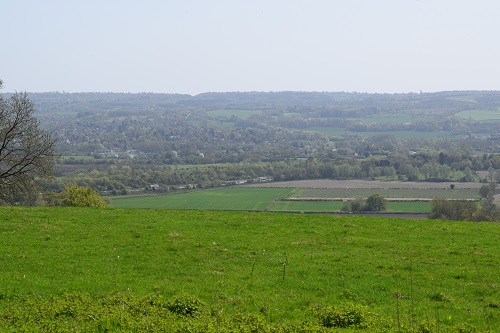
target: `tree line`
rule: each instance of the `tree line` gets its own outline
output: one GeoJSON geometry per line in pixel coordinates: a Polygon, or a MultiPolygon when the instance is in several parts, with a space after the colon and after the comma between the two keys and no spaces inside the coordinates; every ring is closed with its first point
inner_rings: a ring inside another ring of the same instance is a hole
{"type": "Polygon", "coordinates": [[[481,185],[479,192],[481,198],[479,206],[476,202],[459,200],[457,201],[448,200],[441,198],[437,198],[432,201],[432,209],[429,218],[434,219],[469,221],[493,221],[500,222],[500,209],[494,202],[494,197],[497,186],[496,183],[481,185]]]}
{"type": "Polygon", "coordinates": [[[460,92],[425,94],[285,93],[212,93],[195,96],[170,94],[34,94],[34,103],[24,94],[0,95],[0,180],[0,200],[12,203],[33,203],[38,192],[35,185],[39,184],[44,190],[59,193],[72,186],[88,187],[105,195],[118,195],[145,189],[164,192],[185,188],[200,188],[225,185],[237,182],[253,182],[264,176],[275,181],[324,178],[335,179],[374,179],[414,181],[500,182],[500,137],[494,136],[499,122],[484,122],[456,117],[456,112],[478,108],[494,111],[500,107],[500,94],[495,92],[460,92]],[[372,122],[369,118],[388,114],[407,117],[415,113],[425,118],[425,122],[438,127],[429,129],[464,135],[435,139],[400,138],[385,132],[368,137],[357,135],[356,125],[360,131],[389,131],[418,125],[420,121],[400,122],[372,122]],[[311,126],[338,126],[352,130],[339,135],[329,135],[315,131],[304,131],[311,126]]]}

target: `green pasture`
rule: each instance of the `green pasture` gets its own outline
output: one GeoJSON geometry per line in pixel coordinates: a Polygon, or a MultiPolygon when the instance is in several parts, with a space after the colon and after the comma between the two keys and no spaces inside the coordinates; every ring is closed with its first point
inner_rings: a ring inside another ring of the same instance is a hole
{"type": "MultiPolygon", "coordinates": [[[[258,188],[241,186],[192,191],[175,194],[122,197],[111,197],[112,206],[118,208],[150,208],[222,210],[293,211],[324,212],[332,212],[339,211],[342,206],[342,201],[314,201],[305,199],[317,198],[321,199],[336,198],[365,198],[373,194],[379,194],[387,198],[426,198],[431,199],[437,197],[451,199],[472,199],[477,198],[477,189],[388,189],[302,189],[280,188],[258,188]],[[305,201],[295,200],[285,201],[288,197],[301,199],[305,201]]],[[[388,212],[431,212],[431,202],[388,202],[388,212]]]]}
{"type": "Polygon", "coordinates": [[[366,131],[368,132],[347,132],[351,134],[356,134],[365,137],[375,136],[383,134],[384,135],[392,135],[398,138],[409,138],[421,139],[444,138],[453,138],[453,136],[448,132],[437,131],[433,132],[419,131],[394,131],[376,132],[372,132],[366,131]]]}
{"type": "Polygon", "coordinates": [[[497,224],[301,214],[127,209],[41,208],[0,207],[0,331],[87,332],[109,331],[230,332],[271,332],[268,325],[274,325],[274,332],[351,332],[356,326],[337,328],[317,327],[325,324],[313,309],[351,308],[356,311],[338,310],[341,314],[358,313],[368,332],[494,332],[500,325],[499,229],[497,224]],[[201,312],[195,317],[176,316],[171,312],[189,308],[201,312]],[[295,322],[303,329],[284,329],[295,322]],[[175,303],[167,303],[174,297],[182,297],[175,303]],[[190,296],[201,302],[188,301],[190,296]]]}
{"type": "Polygon", "coordinates": [[[228,117],[235,116],[241,119],[248,119],[251,115],[256,114],[261,112],[261,110],[251,110],[231,109],[219,109],[221,110],[216,110],[206,111],[211,115],[228,117]]]}
{"type": "Polygon", "coordinates": [[[314,132],[318,132],[327,135],[335,136],[339,136],[347,133],[344,128],[324,127],[309,127],[304,129],[304,130],[314,132]]]}
{"type": "Polygon", "coordinates": [[[340,201],[292,201],[286,200],[284,201],[277,201],[272,208],[273,211],[303,212],[338,212],[344,203],[340,201]]]}
{"type": "MultiPolygon", "coordinates": [[[[430,119],[435,118],[428,116],[427,111],[411,114],[383,114],[375,116],[369,117],[362,117],[357,119],[370,123],[406,123],[411,122],[420,121],[424,119],[430,119]]],[[[415,111],[417,110],[412,110],[415,111]]]]}
{"type": "Polygon", "coordinates": [[[236,187],[222,188],[199,191],[195,191],[177,194],[161,195],[137,197],[121,198],[112,198],[112,206],[120,208],[157,208],[180,209],[198,209],[221,210],[258,210],[263,211],[268,209],[277,198],[286,197],[292,191],[289,189],[278,189],[280,188],[267,189],[236,187]]]}
{"type": "MultiPolygon", "coordinates": [[[[339,212],[344,203],[341,201],[308,201],[287,200],[283,201],[277,201],[275,205],[272,207],[272,211],[304,212],[339,212]]],[[[431,210],[431,202],[387,202],[387,212],[394,213],[429,213],[431,210]]]]}
{"type": "Polygon", "coordinates": [[[469,110],[460,112],[456,114],[454,115],[465,119],[471,119],[479,121],[493,121],[500,120],[500,109],[496,109],[498,110],[469,110]]]}
{"type": "Polygon", "coordinates": [[[345,135],[358,135],[362,137],[368,137],[380,135],[392,135],[398,138],[414,138],[418,139],[433,138],[443,138],[445,137],[452,138],[455,136],[451,136],[449,132],[430,132],[408,131],[396,131],[374,132],[354,132],[348,131],[343,128],[317,127],[310,127],[304,130],[313,131],[328,135],[336,136],[345,135]]]}
{"type": "Polygon", "coordinates": [[[387,211],[392,213],[396,212],[400,213],[427,213],[431,212],[432,206],[431,202],[406,202],[400,201],[402,202],[387,202],[387,211]]]}

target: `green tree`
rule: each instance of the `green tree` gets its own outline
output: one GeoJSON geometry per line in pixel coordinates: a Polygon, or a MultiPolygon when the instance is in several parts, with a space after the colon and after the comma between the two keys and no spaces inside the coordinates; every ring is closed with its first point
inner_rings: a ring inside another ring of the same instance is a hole
{"type": "MultiPolygon", "coordinates": [[[[25,93],[17,93],[6,99],[0,94],[0,200],[11,204],[22,201],[24,197],[32,196],[35,192],[37,180],[43,177],[51,177],[53,170],[55,153],[54,149],[55,139],[51,138],[51,133],[40,128],[38,120],[34,116],[34,105],[25,93]]],[[[0,90],[4,84],[0,79],[0,90]]]]}
{"type": "Polygon", "coordinates": [[[386,201],[381,195],[377,194],[373,194],[368,197],[364,206],[364,210],[369,211],[385,211],[386,209],[386,201]]]}
{"type": "Polygon", "coordinates": [[[362,211],[365,204],[364,200],[357,198],[359,199],[356,199],[351,202],[350,203],[350,210],[354,212],[362,211]]]}
{"type": "Polygon", "coordinates": [[[494,198],[493,197],[495,193],[496,188],[496,184],[495,183],[491,183],[487,185],[486,184],[481,186],[479,190],[479,195],[483,198],[487,199],[490,202],[492,202],[494,198]]]}
{"type": "Polygon", "coordinates": [[[432,201],[432,208],[428,218],[432,219],[455,220],[463,220],[461,221],[473,220],[478,211],[478,207],[474,202],[461,200],[457,201],[452,201],[441,198],[437,198],[432,201]]]}
{"type": "Polygon", "coordinates": [[[108,205],[102,196],[97,192],[93,190],[89,187],[82,187],[75,185],[71,185],[73,186],[66,187],[62,193],[63,204],[67,206],[80,207],[107,207],[108,205]]]}

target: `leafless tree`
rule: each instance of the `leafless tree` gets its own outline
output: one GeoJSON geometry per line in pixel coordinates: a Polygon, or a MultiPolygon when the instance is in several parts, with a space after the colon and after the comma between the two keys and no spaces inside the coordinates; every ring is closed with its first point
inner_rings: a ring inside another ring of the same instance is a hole
{"type": "MultiPolygon", "coordinates": [[[[0,93],[0,201],[11,204],[19,200],[17,198],[33,195],[37,179],[44,177],[48,177],[52,175],[55,154],[54,147],[55,141],[52,137],[50,132],[40,128],[39,122],[34,115],[34,105],[25,93],[16,93],[5,99],[0,93]]],[[[4,88],[3,83],[0,79],[0,89],[4,88]]]]}

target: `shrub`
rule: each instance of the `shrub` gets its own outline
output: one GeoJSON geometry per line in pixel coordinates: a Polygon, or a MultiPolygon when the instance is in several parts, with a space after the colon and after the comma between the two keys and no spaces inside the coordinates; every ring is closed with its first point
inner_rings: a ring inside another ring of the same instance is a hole
{"type": "Polygon", "coordinates": [[[352,212],[355,212],[362,211],[365,205],[364,200],[360,199],[356,199],[350,203],[350,207],[352,212]]]}
{"type": "Polygon", "coordinates": [[[334,327],[339,328],[368,328],[369,324],[369,318],[371,314],[366,307],[359,305],[350,304],[339,307],[333,307],[328,306],[323,308],[319,307],[313,308],[313,312],[318,316],[321,325],[328,328],[334,327]]]}
{"type": "Polygon", "coordinates": [[[474,202],[468,201],[451,201],[441,198],[437,198],[432,201],[432,208],[428,218],[432,219],[457,220],[472,220],[472,218],[477,211],[477,206],[474,202]]]}
{"type": "Polygon", "coordinates": [[[461,323],[459,324],[454,326],[454,327],[453,331],[459,333],[469,333],[478,332],[477,328],[467,323],[461,323]]]}
{"type": "Polygon", "coordinates": [[[89,187],[82,187],[75,185],[71,185],[73,186],[66,187],[62,193],[63,202],[65,206],[82,207],[107,207],[108,205],[102,196],[97,192],[93,190],[89,187]]]}
{"type": "Polygon", "coordinates": [[[205,310],[205,305],[202,301],[195,297],[191,296],[177,296],[167,302],[166,308],[171,312],[178,315],[185,316],[195,317],[201,314],[205,310]]]}

